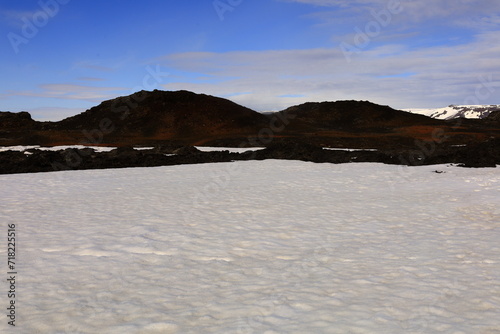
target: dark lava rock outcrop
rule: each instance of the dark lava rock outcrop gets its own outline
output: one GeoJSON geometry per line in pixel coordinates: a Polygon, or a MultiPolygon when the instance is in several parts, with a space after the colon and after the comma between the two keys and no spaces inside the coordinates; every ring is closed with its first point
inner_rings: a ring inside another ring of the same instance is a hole
{"type": "Polygon", "coordinates": [[[203,152],[193,147],[161,147],[143,150],[137,150],[131,147],[122,147],[106,152],[97,152],[91,148],[78,149],[72,148],[59,151],[48,151],[33,149],[23,152],[12,151],[0,152],[0,174],[92,169],[166,166],[170,165],[227,162],[242,160],[256,160],[277,159],[296,160],[320,163],[336,163],[375,162],[411,166],[442,164],[455,164],[465,167],[494,167],[500,163],[500,142],[496,139],[484,143],[461,147],[449,147],[426,151],[420,149],[383,151],[363,150],[338,150],[326,149],[306,143],[294,142],[281,142],[273,144],[263,150],[250,150],[243,153],[233,153],[226,151],[203,152]]]}

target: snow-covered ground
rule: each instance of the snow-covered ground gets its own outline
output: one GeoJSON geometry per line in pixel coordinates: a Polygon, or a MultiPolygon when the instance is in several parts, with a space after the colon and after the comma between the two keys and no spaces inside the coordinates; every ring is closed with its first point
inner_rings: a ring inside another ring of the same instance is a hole
{"type": "MultiPolygon", "coordinates": [[[[376,164],[317,164],[295,161],[268,160],[228,163],[144,168],[7,175],[0,175],[0,217],[4,231],[4,245],[0,249],[6,276],[7,224],[17,224],[17,333],[385,333],[500,333],[500,169],[469,169],[441,166],[405,167],[376,164]]],[[[0,324],[0,332],[15,332],[9,330],[5,314],[0,324]]],[[[7,298],[4,292],[0,298],[6,314],[7,298]]]]}

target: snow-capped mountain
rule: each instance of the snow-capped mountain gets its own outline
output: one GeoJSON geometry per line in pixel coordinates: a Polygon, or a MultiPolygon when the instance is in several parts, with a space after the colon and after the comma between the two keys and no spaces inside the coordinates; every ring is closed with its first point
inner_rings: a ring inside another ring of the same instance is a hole
{"type": "Polygon", "coordinates": [[[479,119],[485,118],[489,116],[493,111],[500,110],[500,105],[450,105],[444,108],[430,109],[404,109],[404,110],[412,113],[425,115],[433,118],[446,120],[458,118],[479,119]]]}

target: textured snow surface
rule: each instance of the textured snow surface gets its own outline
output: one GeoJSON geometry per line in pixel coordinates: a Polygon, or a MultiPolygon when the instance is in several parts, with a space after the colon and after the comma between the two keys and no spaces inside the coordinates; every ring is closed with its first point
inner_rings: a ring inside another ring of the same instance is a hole
{"type": "MultiPolygon", "coordinates": [[[[466,169],[442,166],[405,167],[376,164],[346,164],[340,165],[268,160],[230,163],[145,168],[8,175],[0,175],[0,216],[5,236],[8,222],[17,225],[17,333],[374,333],[500,333],[500,169],[466,169]]],[[[0,324],[0,332],[8,332],[6,316],[0,324]]],[[[6,260],[6,241],[0,255],[6,260]]]]}

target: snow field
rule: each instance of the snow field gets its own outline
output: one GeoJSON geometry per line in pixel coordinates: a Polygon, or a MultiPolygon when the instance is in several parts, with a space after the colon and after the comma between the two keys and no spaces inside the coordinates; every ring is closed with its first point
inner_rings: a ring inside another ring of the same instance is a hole
{"type": "MultiPolygon", "coordinates": [[[[500,211],[499,207],[500,173],[497,169],[466,169],[442,166],[406,167],[377,164],[316,164],[303,162],[267,160],[229,163],[144,168],[8,175],[0,175],[0,217],[6,233],[7,224],[16,223],[18,233],[18,333],[402,333],[500,333],[500,211]],[[446,173],[433,173],[438,168],[446,173]]],[[[0,256],[6,258],[6,248],[1,247],[0,256]]],[[[0,330],[7,330],[7,322],[2,321],[0,330]]]]}

